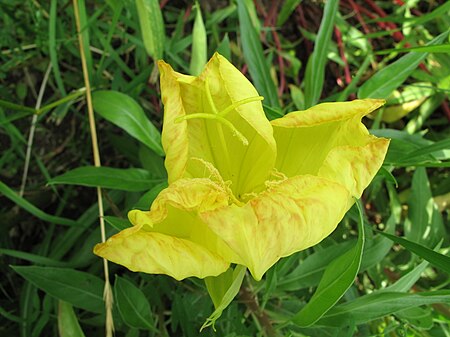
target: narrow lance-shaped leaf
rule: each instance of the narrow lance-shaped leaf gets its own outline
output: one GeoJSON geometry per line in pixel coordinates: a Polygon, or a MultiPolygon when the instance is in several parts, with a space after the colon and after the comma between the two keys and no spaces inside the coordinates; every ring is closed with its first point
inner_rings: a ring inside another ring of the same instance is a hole
{"type": "Polygon", "coordinates": [[[252,24],[250,16],[243,0],[238,0],[238,10],[240,33],[244,57],[249,69],[250,74],[258,91],[265,99],[265,103],[272,107],[279,108],[279,104],[276,87],[270,75],[270,70],[266,61],[258,34],[252,24]]]}
{"type": "MultiPolygon", "coordinates": [[[[358,92],[358,98],[386,98],[405,81],[408,77],[427,56],[429,52],[418,53],[420,52],[410,52],[391,64],[379,71],[361,86],[358,92]]],[[[441,34],[428,43],[427,46],[437,45],[443,42],[450,32],[448,31],[441,34]]]]}
{"type": "Polygon", "coordinates": [[[313,52],[309,58],[307,64],[304,83],[305,91],[305,107],[308,108],[316,104],[319,100],[322,92],[325,75],[325,69],[328,51],[328,46],[330,42],[331,36],[333,30],[336,13],[338,10],[338,5],[339,1],[335,0],[330,0],[325,3],[324,13],[317,36],[313,52]]]}
{"type": "Polygon", "coordinates": [[[95,313],[104,313],[103,291],[104,282],[99,278],[88,273],[65,268],[42,267],[32,266],[12,266],[13,269],[24,278],[48,294],[58,299],[68,302],[74,306],[95,313]]]}
{"type": "Polygon", "coordinates": [[[436,267],[450,274],[450,257],[436,252],[426,247],[403,238],[399,237],[383,232],[378,232],[393,241],[401,245],[410,251],[426,260],[436,267]]]}
{"type": "Polygon", "coordinates": [[[206,31],[203,20],[199,3],[196,3],[196,15],[193,28],[192,39],[192,50],[190,67],[190,71],[191,75],[199,75],[202,71],[207,61],[207,38],[206,31]]]}
{"type": "Polygon", "coordinates": [[[359,211],[359,218],[358,227],[359,235],[358,240],[355,246],[344,254],[340,256],[336,259],[327,267],[316,291],[311,299],[304,308],[293,317],[292,321],[296,324],[303,327],[309,326],[313,324],[323,316],[344,294],[353,283],[356,276],[359,270],[364,246],[364,222],[362,212],[362,208],[359,202],[356,203],[359,211]]]}
{"type": "Polygon", "coordinates": [[[284,3],[277,18],[277,26],[282,26],[287,20],[301,2],[301,0],[288,0],[284,2],[284,3]]]}
{"type": "Polygon", "coordinates": [[[352,301],[335,307],[326,314],[318,323],[323,326],[331,326],[340,327],[350,323],[363,324],[372,320],[380,318],[402,310],[423,305],[429,305],[435,303],[441,303],[450,304],[450,290],[433,291],[417,293],[389,292],[377,292],[360,297],[352,301]]]}
{"type": "Polygon", "coordinates": [[[165,37],[163,17],[160,8],[158,0],[136,0],[136,4],[142,36],[145,48],[149,56],[156,60],[160,59],[163,57],[165,37]]]}
{"type": "Polygon", "coordinates": [[[151,176],[150,172],[142,169],[133,168],[123,169],[104,167],[98,167],[88,166],[77,168],[54,178],[49,181],[48,184],[60,184],[79,185],[93,187],[98,187],[129,191],[143,191],[148,190],[164,181],[164,179],[156,179],[151,176]]]}
{"type": "Polygon", "coordinates": [[[160,155],[163,156],[164,152],[161,145],[160,134],[154,125],[149,121],[140,105],[132,98],[125,94],[115,91],[97,91],[93,93],[93,105],[96,112],[112,123],[123,129],[129,134],[160,155]]]}
{"type": "Polygon", "coordinates": [[[32,204],[22,197],[21,197],[14,191],[7,186],[7,185],[0,181],[0,193],[6,197],[31,214],[42,220],[57,224],[76,227],[80,225],[77,221],[70,219],[51,215],[44,212],[32,204]]]}
{"type": "Polygon", "coordinates": [[[74,311],[72,305],[64,301],[58,301],[58,329],[60,337],[86,337],[82,330],[74,311]]]}
{"type": "Polygon", "coordinates": [[[408,203],[408,215],[405,221],[405,236],[407,240],[429,247],[434,246],[445,234],[442,217],[435,203],[431,192],[430,185],[425,168],[420,167],[415,170],[413,177],[411,192],[408,203]]]}
{"type": "Polygon", "coordinates": [[[120,314],[126,324],[131,328],[146,329],[157,331],[154,326],[154,323],[151,314],[150,306],[146,298],[144,293],[131,282],[121,277],[116,277],[115,285],[114,285],[116,304],[120,314]]]}
{"type": "Polygon", "coordinates": [[[201,327],[201,330],[212,325],[213,327],[217,319],[219,319],[222,313],[232,301],[239,291],[246,271],[246,267],[238,264],[234,270],[229,269],[224,273],[216,277],[209,277],[205,279],[208,291],[213,301],[215,308],[215,310],[201,327]]]}

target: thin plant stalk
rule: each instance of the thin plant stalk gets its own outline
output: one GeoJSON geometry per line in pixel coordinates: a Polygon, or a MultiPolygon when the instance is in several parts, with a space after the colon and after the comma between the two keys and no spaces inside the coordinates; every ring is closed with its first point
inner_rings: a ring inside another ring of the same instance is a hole
{"type": "MultiPolygon", "coordinates": [[[[29,134],[27,144],[24,168],[21,184],[19,192],[20,197],[23,197],[24,192],[27,178],[29,169],[29,165],[31,156],[31,152],[36,126],[38,116],[35,112],[33,115],[29,134]]],[[[36,112],[41,106],[43,97],[48,80],[51,69],[51,63],[49,63],[42,82],[36,102],[35,108],[36,112]]]]}
{"type": "MultiPolygon", "coordinates": [[[[83,37],[81,33],[81,27],[78,3],[78,0],[73,0],[74,12],[77,30],[82,67],[86,90],[86,96],[89,122],[92,144],[94,164],[97,168],[101,166],[100,154],[98,144],[95,120],[92,101],[91,89],[88,72],[85,52],[83,47],[84,45],[83,37]]],[[[105,330],[106,328],[106,337],[113,337],[114,325],[112,311],[113,299],[111,287],[109,280],[109,270],[107,260],[103,258],[105,284],[103,297],[104,296],[106,315],[105,330]]],[[[102,242],[106,241],[102,192],[101,188],[97,186],[97,195],[99,211],[99,216],[102,242]]]]}

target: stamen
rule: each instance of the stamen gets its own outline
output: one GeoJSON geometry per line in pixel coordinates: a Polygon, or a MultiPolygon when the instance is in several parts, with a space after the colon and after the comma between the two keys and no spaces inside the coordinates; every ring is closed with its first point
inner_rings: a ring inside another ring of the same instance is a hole
{"type": "Polygon", "coordinates": [[[233,203],[239,206],[243,206],[245,204],[244,203],[237,199],[234,195],[231,188],[231,181],[224,181],[218,170],[209,162],[204,160],[204,159],[196,157],[192,157],[191,160],[197,161],[204,165],[205,169],[209,171],[210,175],[209,179],[213,180],[214,181],[221,187],[226,191],[232,203],[233,203]]]}
{"type": "Polygon", "coordinates": [[[275,177],[277,179],[281,179],[279,180],[284,181],[288,179],[288,177],[283,173],[278,170],[279,169],[273,168],[271,172],[271,175],[275,177]]]}
{"type": "Polygon", "coordinates": [[[263,96],[254,96],[256,97],[251,97],[240,100],[235,102],[226,108],[222,111],[218,113],[219,115],[224,117],[227,114],[232,110],[233,110],[242,105],[253,102],[257,101],[261,101],[265,99],[264,98],[263,96]]]}
{"type": "Polygon", "coordinates": [[[242,133],[240,133],[232,123],[223,117],[217,114],[199,113],[193,113],[195,114],[191,114],[183,116],[177,117],[174,121],[175,123],[179,123],[185,120],[201,118],[215,120],[221,123],[226,126],[232,131],[233,135],[237,137],[245,146],[248,146],[249,142],[248,141],[242,133]]]}

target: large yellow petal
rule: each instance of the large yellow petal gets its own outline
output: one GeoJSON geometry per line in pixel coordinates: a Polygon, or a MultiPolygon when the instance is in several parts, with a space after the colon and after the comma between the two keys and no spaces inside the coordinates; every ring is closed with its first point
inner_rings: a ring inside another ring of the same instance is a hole
{"type": "Polygon", "coordinates": [[[360,198],[364,189],[367,187],[380,168],[384,160],[389,144],[389,140],[371,136],[366,145],[362,146],[340,146],[331,150],[325,159],[323,165],[319,170],[318,175],[338,182],[347,188],[354,197],[360,198]]]}
{"type": "Polygon", "coordinates": [[[265,272],[282,257],[287,256],[316,244],[330,234],[336,227],[352,203],[352,199],[347,189],[341,185],[327,179],[309,175],[305,175],[288,179],[282,182],[277,183],[242,207],[234,205],[228,207],[202,213],[201,217],[215,233],[223,239],[240,257],[243,265],[247,266],[256,280],[260,280],[265,272]]]}
{"type": "Polygon", "coordinates": [[[159,233],[145,231],[137,226],[124,230],[108,239],[105,243],[96,245],[94,249],[94,253],[115,263],[120,264],[135,272],[143,272],[153,274],[163,274],[168,275],[178,280],[193,276],[201,278],[219,275],[228,269],[229,262],[201,246],[187,240],[159,233]]]}
{"type": "Polygon", "coordinates": [[[231,188],[237,197],[261,187],[272,171],[275,162],[276,148],[271,126],[265,115],[260,101],[254,101],[239,105],[222,116],[227,121],[228,126],[215,119],[197,118],[180,121],[178,118],[196,114],[218,115],[217,112],[221,112],[243,100],[257,97],[258,93],[245,76],[224,58],[216,53],[208,63],[200,76],[196,77],[185,76],[176,72],[166,63],[160,62],[162,100],[165,107],[162,143],[166,153],[166,165],[170,183],[182,177],[194,178],[207,176],[211,173],[205,163],[210,163],[217,169],[224,180],[231,182],[231,188]]]}
{"type": "Polygon", "coordinates": [[[289,177],[304,174],[310,174],[323,176],[341,183],[355,196],[359,197],[364,189],[369,183],[381,165],[387,150],[388,140],[380,139],[370,135],[365,127],[361,122],[361,118],[383,105],[384,100],[367,99],[340,103],[323,103],[304,111],[293,112],[282,118],[272,121],[278,152],[276,168],[289,177]]]}
{"type": "Polygon", "coordinates": [[[146,212],[137,210],[130,211],[128,216],[134,227],[123,231],[109,239],[106,243],[97,245],[94,253],[116,263],[121,264],[134,271],[170,275],[178,280],[192,276],[203,278],[209,276],[216,276],[225,271],[229,266],[230,262],[239,263],[240,259],[199,217],[198,213],[228,206],[229,196],[223,187],[205,178],[182,179],[175,182],[159,194],[152,205],[151,210],[146,212]]]}

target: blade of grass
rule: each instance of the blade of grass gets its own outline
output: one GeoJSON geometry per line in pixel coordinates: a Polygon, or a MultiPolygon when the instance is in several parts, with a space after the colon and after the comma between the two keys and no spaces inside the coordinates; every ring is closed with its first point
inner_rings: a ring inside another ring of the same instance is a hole
{"type": "Polygon", "coordinates": [[[50,8],[49,27],[49,51],[50,59],[52,66],[54,76],[58,89],[63,96],[67,95],[61,75],[58,60],[58,55],[56,41],[56,31],[57,9],[57,0],[51,0],[50,8]]]}
{"type": "Polygon", "coordinates": [[[156,185],[161,183],[164,179],[156,179],[146,170],[134,168],[124,169],[105,167],[86,166],[76,168],[61,175],[55,177],[47,183],[51,185],[56,184],[83,185],[82,186],[96,187],[99,186],[105,188],[115,189],[129,191],[142,191],[150,189],[156,185]]]}
{"type": "Polygon", "coordinates": [[[328,48],[332,34],[336,15],[338,8],[339,1],[335,0],[330,0],[325,3],[324,13],[316,39],[316,41],[313,52],[309,58],[307,63],[304,83],[305,93],[305,108],[308,108],[314,105],[319,101],[323,88],[325,73],[325,68],[327,60],[328,48]]]}
{"type": "Polygon", "coordinates": [[[266,104],[274,108],[280,108],[276,87],[270,75],[270,69],[265,58],[259,36],[251,22],[252,22],[246,6],[243,0],[238,0],[238,12],[240,27],[240,33],[244,58],[248,66],[250,74],[258,91],[265,99],[266,104]]]}
{"type": "Polygon", "coordinates": [[[277,23],[277,26],[282,26],[298,6],[301,2],[303,0],[287,0],[285,2],[281,8],[280,12],[278,15],[276,23],[277,23]]]}
{"type": "Polygon", "coordinates": [[[397,236],[392,235],[381,231],[377,231],[377,232],[398,244],[399,244],[408,250],[421,257],[429,262],[436,267],[449,274],[450,274],[450,257],[436,252],[426,247],[416,243],[397,236]]]}
{"type": "Polygon", "coordinates": [[[0,248],[0,254],[6,255],[27,261],[46,266],[53,267],[69,267],[70,263],[65,262],[56,260],[43,256],[38,255],[17,250],[7,249],[0,248]]]}
{"type": "Polygon", "coordinates": [[[362,207],[358,200],[356,203],[359,213],[358,229],[359,235],[356,245],[351,249],[331,262],[326,269],[318,286],[316,291],[313,296],[303,309],[296,314],[291,320],[297,325],[304,327],[310,326],[322,317],[327,311],[331,309],[344,294],[353,283],[360,267],[364,246],[365,235],[364,234],[364,223],[362,207]]]}
{"type": "Polygon", "coordinates": [[[61,225],[72,226],[76,226],[74,227],[80,226],[80,223],[71,219],[64,218],[51,215],[48,214],[39,209],[17,194],[11,189],[7,185],[0,181],[0,193],[1,193],[20,207],[24,209],[38,218],[45,221],[61,225]]]}
{"type": "Polygon", "coordinates": [[[375,52],[375,54],[380,55],[389,54],[395,52],[397,53],[402,52],[412,52],[410,51],[417,52],[438,53],[446,53],[446,54],[450,53],[450,44],[440,44],[442,45],[427,46],[423,46],[404,48],[398,48],[382,50],[377,52],[375,52]]]}
{"type": "Polygon", "coordinates": [[[58,300],[58,329],[60,337],[86,337],[79,323],[76,315],[73,309],[72,305],[64,301],[58,300]]]}
{"type": "Polygon", "coordinates": [[[6,101],[0,99],[0,107],[4,107],[4,108],[13,110],[20,111],[28,112],[28,114],[32,114],[36,113],[36,110],[30,107],[20,105],[6,101]]]}
{"type": "Polygon", "coordinates": [[[143,42],[148,55],[154,59],[155,61],[163,57],[165,38],[163,17],[159,5],[159,1],[155,0],[136,0],[136,5],[138,12],[139,20],[143,42]]]}
{"type": "MultiPolygon", "coordinates": [[[[411,52],[379,71],[361,86],[358,92],[358,98],[387,98],[394,90],[400,86],[417,67],[427,56],[428,52],[421,53],[411,52]]],[[[448,36],[449,32],[448,30],[435,38],[426,45],[430,46],[441,43],[448,36]]]]}
{"type": "Polygon", "coordinates": [[[202,71],[207,61],[207,36],[201,12],[200,6],[198,2],[196,2],[196,14],[193,28],[192,39],[192,48],[190,68],[190,74],[195,76],[199,75],[202,71]]]}

